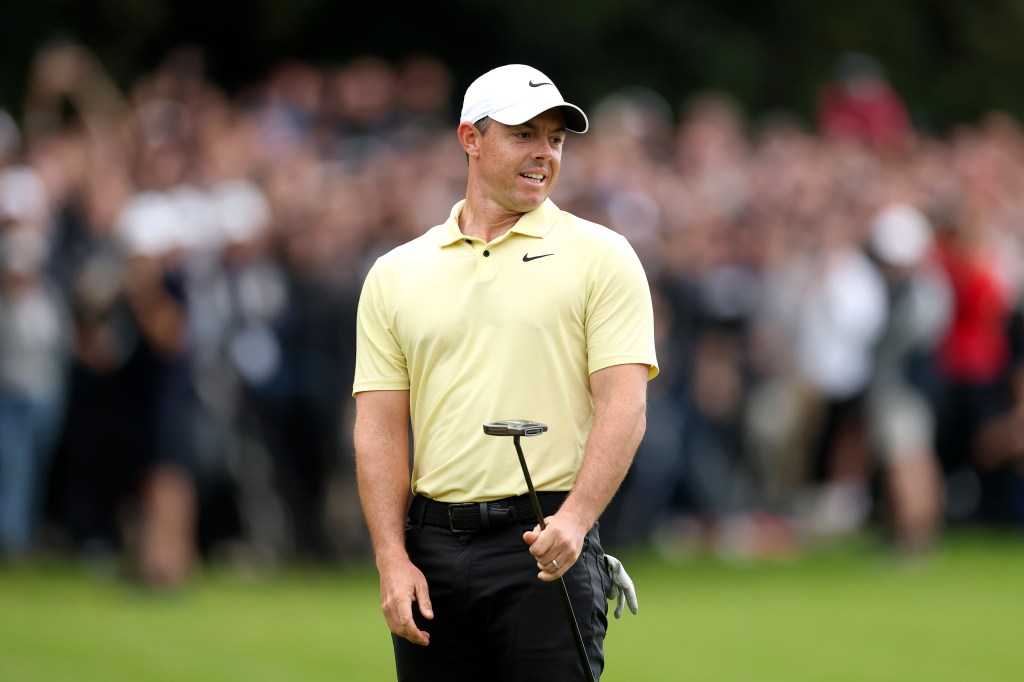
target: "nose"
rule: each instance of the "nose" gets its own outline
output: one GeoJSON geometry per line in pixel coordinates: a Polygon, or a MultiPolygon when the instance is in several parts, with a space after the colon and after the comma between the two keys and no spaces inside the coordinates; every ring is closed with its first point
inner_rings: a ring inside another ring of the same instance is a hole
{"type": "Polygon", "coordinates": [[[554,150],[549,140],[545,138],[538,138],[539,140],[538,144],[534,152],[534,158],[539,159],[550,159],[554,154],[554,150]]]}

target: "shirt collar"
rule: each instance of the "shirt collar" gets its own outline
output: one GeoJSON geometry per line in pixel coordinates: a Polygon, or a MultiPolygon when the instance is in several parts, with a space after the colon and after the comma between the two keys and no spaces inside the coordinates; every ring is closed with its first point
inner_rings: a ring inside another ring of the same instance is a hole
{"type": "MultiPolygon", "coordinates": [[[[510,231],[511,232],[533,237],[541,238],[547,235],[553,227],[560,214],[560,210],[550,199],[546,199],[539,207],[522,215],[510,231]]],[[[464,198],[454,205],[447,221],[435,231],[434,239],[437,245],[442,247],[450,245],[466,238],[459,228],[458,222],[465,203],[464,198]]]]}

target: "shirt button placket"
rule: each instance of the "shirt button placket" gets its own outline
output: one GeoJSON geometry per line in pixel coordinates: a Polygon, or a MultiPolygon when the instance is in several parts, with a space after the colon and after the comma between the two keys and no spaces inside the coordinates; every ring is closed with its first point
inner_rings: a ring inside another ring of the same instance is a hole
{"type": "Polygon", "coordinates": [[[477,259],[477,280],[484,280],[490,279],[493,275],[494,264],[495,258],[489,247],[484,249],[478,252],[477,259]]]}

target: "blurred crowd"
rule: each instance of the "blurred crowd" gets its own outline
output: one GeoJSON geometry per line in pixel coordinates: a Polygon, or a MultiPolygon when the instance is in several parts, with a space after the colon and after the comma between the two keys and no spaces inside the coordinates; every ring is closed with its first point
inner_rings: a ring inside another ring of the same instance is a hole
{"type": "MultiPolygon", "coordinates": [[[[287,562],[364,560],[369,550],[354,486],[351,437],[355,309],[363,276],[377,255],[439,223],[465,191],[465,161],[454,134],[460,87],[447,65],[424,53],[393,63],[370,55],[331,65],[284,61],[258,83],[230,94],[209,79],[201,50],[182,46],[128,88],[118,88],[89,49],[70,41],[40,47],[30,70],[23,111],[0,110],[0,557],[64,552],[159,587],[179,585],[204,560],[268,568],[287,562]]],[[[653,288],[662,375],[650,385],[648,432],[625,484],[601,523],[608,546],[653,544],[667,552],[712,552],[740,558],[791,557],[814,542],[874,528],[899,552],[925,552],[951,523],[1024,524],[1024,131],[1010,116],[997,112],[939,135],[917,130],[877,61],[846,54],[823,89],[813,125],[780,111],[749,121],[725,93],[698,93],[677,107],[646,87],[625,88],[588,107],[593,131],[569,140],[554,203],[626,235],[642,258],[653,288]]]]}

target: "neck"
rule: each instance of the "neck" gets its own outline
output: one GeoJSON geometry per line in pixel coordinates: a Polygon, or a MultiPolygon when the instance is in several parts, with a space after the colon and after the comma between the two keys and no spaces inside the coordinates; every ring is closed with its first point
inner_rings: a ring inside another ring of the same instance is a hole
{"type": "Polygon", "coordinates": [[[459,227],[463,234],[481,239],[484,243],[489,243],[503,235],[515,225],[524,213],[511,211],[492,201],[475,199],[472,193],[468,193],[464,206],[459,218],[459,227]]]}

